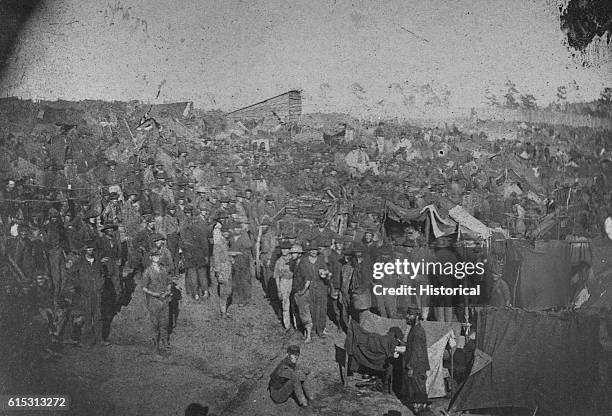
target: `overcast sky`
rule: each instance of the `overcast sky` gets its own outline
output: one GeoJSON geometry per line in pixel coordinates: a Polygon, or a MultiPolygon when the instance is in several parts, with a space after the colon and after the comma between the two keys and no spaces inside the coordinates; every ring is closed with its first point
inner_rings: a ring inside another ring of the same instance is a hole
{"type": "Polygon", "coordinates": [[[557,0],[311,0],[307,1],[287,0],[118,0],[50,0],[35,13],[20,36],[7,76],[0,87],[1,94],[44,99],[63,99],[154,100],[160,86],[159,102],[193,100],[198,107],[230,110],[294,88],[305,90],[305,110],[344,111],[406,96],[418,85],[430,83],[435,91],[450,90],[451,104],[464,107],[481,106],[486,86],[497,92],[508,78],[523,92],[534,94],[542,105],[553,100],[557,85],[577,82],[582,99],[596,98],[604,85],[612,85],[612,67],[609,59],[587,69],[574,60],[564,44],[559,25],[557,0]]]}

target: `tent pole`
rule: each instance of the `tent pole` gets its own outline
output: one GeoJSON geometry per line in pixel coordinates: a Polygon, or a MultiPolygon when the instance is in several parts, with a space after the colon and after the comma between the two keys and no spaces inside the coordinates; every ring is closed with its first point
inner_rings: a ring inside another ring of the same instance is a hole
{"type": "Polygon", "coordinates": [[[532,416],[535,416],[537,412],[539,407],[537,405],[536,408],[535,408],[533,413],[532,416]]]}

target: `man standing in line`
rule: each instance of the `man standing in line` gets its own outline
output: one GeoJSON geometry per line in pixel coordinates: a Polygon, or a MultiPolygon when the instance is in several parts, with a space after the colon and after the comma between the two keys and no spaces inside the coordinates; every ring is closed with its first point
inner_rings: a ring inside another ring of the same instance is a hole
{"type": "Polygon", "coordinates": [[[73,267],[74,279],[76,291],[79,295],[77,306],[75,307],[83,318],[79,339],[92,346],[102,339],[101,298],[105,280],[102,271],[101,263],[95,257],[95,240],[88,240],[85,244],[85,254],[73,267]]]}
{"type": "Polygon", "coordinates": [[[419,309],[410,307],[407,313],[406,321],[411,328],[406,340],[406,350],[404,358],[404,386],[408,402],[412,405],[414,413],[418,413],[426,408],[428,403],[428,398],[426,388],[427,372],[430,368],[428,357],[426,337],[425,331],[420,322],[421,318],[419,309]]]}
{"type": "Polygon", "coordinates": [[[145,271],[143,275],[143,290],[146,295],[146,305],[149,312],[154,345],[158,354],[163,356],[168,354],[169,342],[169,304],[172,287],[172,281],[165,268],[160,265],[160,253],[156,248],[150,252],[151,264],[145,271]]]}
{"type": "Polygon", "coordinates": [[[318,335],[323,338],[324,334],[325,324],[320,321],[327,318],[327,316],[321,317],[321,311],[322,307],[319,303],[319,294],[324,293],[324,301],[327,302],[324,283],[321,280],[321,272],[328,273],[326,265],[322,256],[319,256],[318,248],[314,244],[310,243],[304,247],[309,256],[300,260],[294,274],[293,284],[294,296],[296,304],[298,308],[300,318],[306,329],[305,341],[310,343],[312,329],[315,323],[318,335]],[[321,291],[320,285],[323,285],[323,291],[321,291]]]}
{"type": "Polygon", "coordinates": [[[191,296],[195,301],[199,300],[201,292],[208,298],[208,286],[207,269],[209,262],[209,256],[208,233],[206,227],[193,217],[193,208],[186,207],[185,212],[186,218],[180,228],[180,246],[183,253],[184,265],[186,270],[185,277],[185,286],[187,294],[191,296]]]}
{"type": "MultiPolygon", "coordinates": [[[[215,281],[218,288],[219,309],[221,318],[228,318],[232,316],[227,313],[228,300],[232,292],[232,265],[233,261],[230,255],[228,244],[230,236],[230,229],[226,226],[221,226],[221,223],[217,223],[213,229],[213,248],[210,273],[211,281],[215,281]]],[[[210,296],[217,297],[217,293],[212,292],[210,296]]]]}
{"type": "Polygon", "coordinates": [[[284,328],[288,331],[291,329],[290,312],[290,297],[293,281],[293,273],[290,266],[291,256],[291,246],[287,241],[280,244],[281,253],[281,257],[276,261],[273,273],[279,297],[281,299],[282,307],[282,320],[284,328]]]}

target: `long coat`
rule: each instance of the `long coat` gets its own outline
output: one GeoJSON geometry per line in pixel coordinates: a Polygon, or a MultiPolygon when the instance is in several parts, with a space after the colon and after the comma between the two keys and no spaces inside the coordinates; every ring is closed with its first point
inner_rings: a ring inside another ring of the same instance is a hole
{"type": "Polygon", "coordinates": [[[182,224],[180,230],[180,237],[179,244],[183,252],[184,265],[186,268],[203,267],[208,264],[209,256],[209,234],[207,225],[204,222],[197,219],[189,219],[182,224]]]}
{"type": "Polygon", "coordinates": [[[418,321],[412,328],[407,336],[406,347],[406,351],[404,364],[404,368],[411,368],[415,374],[424,374],[431,369],[428,358],[426,336],[425,331],[418,321]]]}

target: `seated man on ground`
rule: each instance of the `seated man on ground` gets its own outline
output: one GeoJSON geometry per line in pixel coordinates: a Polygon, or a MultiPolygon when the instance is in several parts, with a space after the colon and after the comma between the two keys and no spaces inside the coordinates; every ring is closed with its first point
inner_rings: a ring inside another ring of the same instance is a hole
{"type": "Polygon", "coordinates": [[[297,364],[300,354],[300,346],[292,345],[287,348],[287,355],[275,369],[270,376],[269,389],[272,400],[278,404],[286,402],[292,394],[300,406],[308,406],[308,402],[313,400],[313,397],[308,378],[309,370],[303,368],[297,364]]]}

